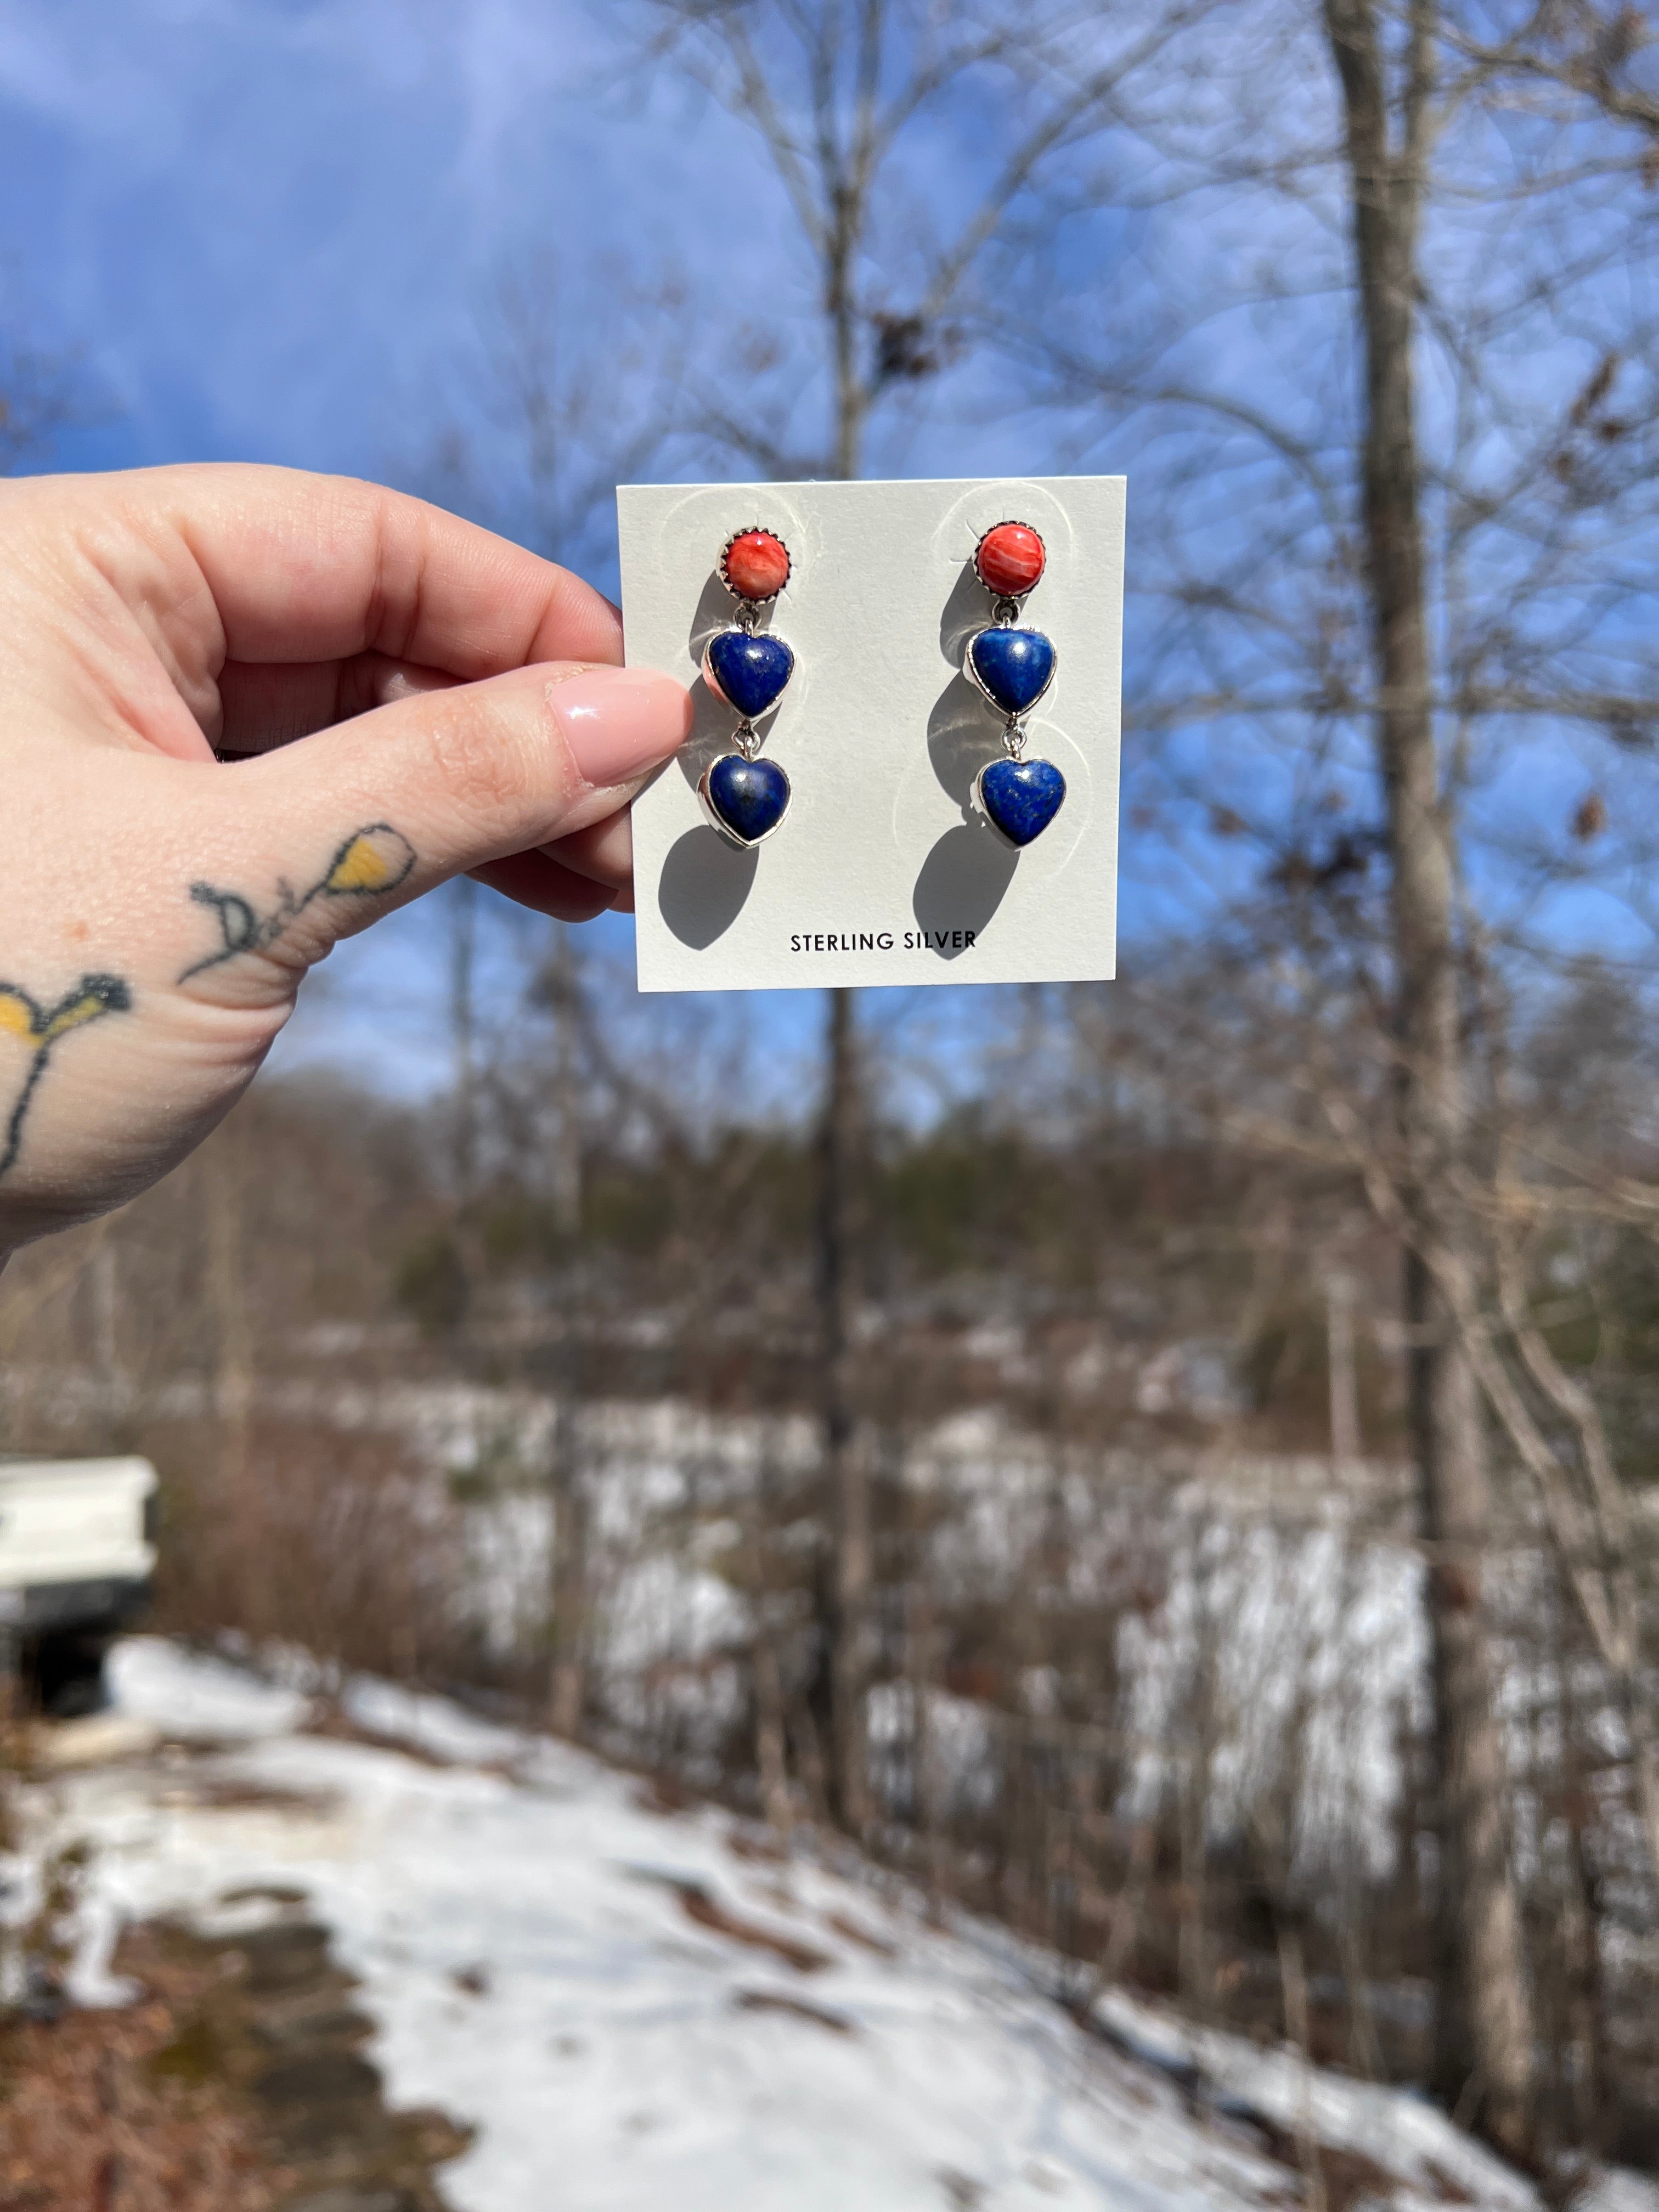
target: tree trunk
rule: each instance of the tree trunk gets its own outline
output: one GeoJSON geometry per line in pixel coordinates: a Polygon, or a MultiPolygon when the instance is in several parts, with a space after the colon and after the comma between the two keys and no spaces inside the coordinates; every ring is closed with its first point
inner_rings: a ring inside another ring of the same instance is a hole
{"type": "Polygon", "coordinates": [[[1353,1324],[1354,1286],[1350,1277],[1334,1272],[1326,1279],[1328,1369],[1331,1452],[1339,1470],[1348,1471],[1361,1453],[1353,1324]]]}
{"type": "Polygon", "coordinates": [[[556,1119],[550,1169],[550,1183],[554,1223],[561,1237],[574,1241],[581,1229],[584,1173],[580,1071],[578,1061],[578,1027],[582,989],[575,933],[572,924],[555,924],[554,945],[541,981],[555,1018],[554,1103],[556,1119]]]}
{"type": "Polygon", "coordinates": [[[1298,2102],[1294,2125],[1298,2156],[1304,2176],[1304,2202],[1310,2212],[1328,2212],[1328,2198],[1312,2106],[1310,1992],[1301,1930],[1285,1914],[1279,1917],[1278,1948],[1286,2038],[1297,2055],[1298,2102]]]}
{"type": "Polygon", "coordinates": [[[216,1324],[215,1410],[219,1425],[221,1480],[241,1511],[248,1509],[245,1491],[251,1468],[253,1386],[253,1336],[248,1309],[246,1267],[243,1230],[246,1150],[243,1123],[232,1115],[203,1152],[207,1238],[207,1280],[216,1324]]]}
{"type": "MultiPolygon", "coordinates": [[[[838,987],[828,993],[819,1201],[823,1438],[836,1551],[829,1632],[831,1738],[828,1775],[833,1815],[850,1833],[862,1836],[867,1819],[867,1784],[866,1626],[871,1577],[868,1466],[854,1416],[851,1390],[852,1317],[855,1304],[853,1179],[859,1121],[859,1085],[853,992],[838,987]]],[[[860,474],[866,399],[858,360],[859,325],[851,272],[855,238],[862,228],[863,203],[842,191],[825,251],[823,304],[834,374],[834,475],[845,482],[860,474]]]]}
{"type": "Polygon", "coordinates": [[[557,924],[550,957],[541,980],[555,1022],[554,1104],[557,1119],[549,1179],[555,1226],[576,1255],[568,1272],[568,1306],[559,1334],[549,1470],[550,1500],[552,1516],[549,1721],[553,1732],[571,1741],[580,1738],[586,1712],[591,1610],[589,1588],[590,1512],[582,1467],[584,1367],[582,1324],[587,1301],[587,1267],[580,1240],[583,1192],[580,1073],[576,1048],[580,985],[576,945],[569,926],[557,924]]]}
{"type": "Polygon", "coordinates": [[[864,1710],[866,1683],[866,1623],[871,1575],[867,1458],[857,1430],[852,1397],[852,1322],[854,1314],[852,1178],[858,1131],[858,1080],[851,993],[839,988],[830,993],[826,1032],[826,1086],[821,1138],[819,1246],[824,1457],[833,1515],[836,1565],[830,1643],[832,1741],[830,1778],[834,1816],[853,1834],[862,1833],[867,1814],[867,1766],[864,1710]]]}
{"type": "Polygon", "coordinates": [[[453,1177],[457,1206],[465,1213],[476,1193],[477,1163],[477,1066],[476,993],[477,884],[462,876],[450,888],[450,1018],[455,1100],[453,1139],[453,1177]]]}
{"type": "Polygon", "coordinates": [[[1559,1688],[1559,1739],[1558,1799],[1565,1828],[1568,1893],[1561,1931],[1565,1975],[1566,2048],[1577,2063],[1572,2069],[1572,2141],[1595,2155],[1606,2155],[1614,2116],[1610,2092],[1606,1991],[1601,1966],[1601,1933],[1605,1910],[1601,1878],[1587,1838],[1601,1814],[1585,1757],[1586,1743],[1594,1740],[1597,1715],[1583,1709],[1575,1677],[1578,1657],[1571,1628],[1575,1602],[1567,1574],[1558,1567],[1556,1595],[1550,1612],[1556,1629],[1553,1661],[1559,1688]]]}
{"type": "Polygon", "coordinates": [[[769,1541],[775,1486],[772,1468],[763,1460],[743,1510],[743,1528],[753,1613],[750,1670],[755,1723],[755,1756],[763,1816],[779,1835],[787,1835],[794,1819],[788,1779],[788,1720],[783,1669],[771,1607],[772,1563],[769,1541]]]}
{"type": "Polygon", "coordinates": [[[938,1632],[923,1559],[913,1565],[905,1593],[906,1667],[911,1704],[911,1819],[919,1842],[930,1925],[942,1924],[945,1866],[941,1781],[939,1751],[932,1706],[933,1689],[939,1668],[938,1632]]]}
{"type": "MultiPolygon", "coordinates": [[[[1473,1276],[1470,1235],[1452,1199],[1451,1178],[1465,1139],[1468,1112],[1459,1017],[1450,823],[1442,798],[1431,698],[1413,369],[1421,174],[1437,18],[1436,0],[1413,0],[1395,137],[1376,0],[1324,0],[1326,25],[1345,100],[1359,319],[1365,366],[1364,523],[1379,702],[1376,737],[1386,799],[1397,994],[1398,1103],[1413,1243],[1438,1248],[1455,1275],[1473,1276]]],[[[1507,1841],[1506,1776],[1493,1707],[1481,1581],[1492,1516],[1483,1419],[1474,1375],[1451,1324],[1451,1300],[1415,1250],[1407,1253],[1403,1292],[1410,1344],[1409,1406],[1428,1577],[1435,1714],[1433,1739],[1440,1846],[1435,2087],[1512,2154],[1528,2148],[1532,2033],[1507,1841]]]]}
{"type": "Polygon", "coordinates": [[[550,1499],[552,1515],[550,1562],[550,1642],[548,1696],[548,1723],[553,1733],[571,1741],[580,1738],[586,1704],[588,1632],[588,1503],[580,1465],[578,1422],[573,1396],[562,1395],[554,1408],[550,1453],[550,1499]]]}

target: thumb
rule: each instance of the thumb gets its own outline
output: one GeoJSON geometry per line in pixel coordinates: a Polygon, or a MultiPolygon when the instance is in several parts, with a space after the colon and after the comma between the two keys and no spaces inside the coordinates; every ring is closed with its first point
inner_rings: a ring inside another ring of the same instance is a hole
{"type": "MultiPolygon", "coordinates": [[[[376,917],[456,875],[544,845],[618,811],[689,735],[692,710],[687,691],[671,677],[649,669],[542,663],[476,683],[418,692],[229,770],[247,863],[261,855],[281,889],[289,917],[279,933],[281,957],[308,963],[376,917]]],[[[255,898],[237,901],[230,913],[202,886],[203,903],[216,903],[228,950],[279,949],[255,898]]]]}

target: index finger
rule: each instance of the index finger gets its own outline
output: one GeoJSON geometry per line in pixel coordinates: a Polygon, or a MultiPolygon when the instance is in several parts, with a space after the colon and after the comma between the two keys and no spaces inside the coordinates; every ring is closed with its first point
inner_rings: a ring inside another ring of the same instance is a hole
{"type": "MultiPolygon", "coordinates": [[[[320,662],[372,651],[471,681],[544,659],[621,663],[621,618],[593,587],[550,562],[422,500],[362,481],[254,465],[191,465],[131,473],[121,484],[134,520],[170,524],[201,572],[222,632],[221,662],[320,662]]],[[[176,609],[179,619],[200,618],[200,605],[176,609]]]]}

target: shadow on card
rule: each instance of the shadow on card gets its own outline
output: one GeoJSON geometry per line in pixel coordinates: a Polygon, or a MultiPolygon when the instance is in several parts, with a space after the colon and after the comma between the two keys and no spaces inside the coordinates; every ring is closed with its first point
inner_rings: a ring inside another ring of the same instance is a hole
{"type": "Polygon", "coordinates": [[[941,612],[939,633],[940,652],[948,664],[959,670],[969,638],[989,624],[993,617],[992,603],[969,559],[965,560],[941,612]]]}
{"type": "MultiPolygon", "coordinates": [[[[972,806],[973,787],[980,769],[998,754],[995,717],[975,688],[959,675],[951,680],[929,714],[928,747],[931,763],[940,787],[963,811],[963,820],[938,840],[924,862],[913,891],[913,912],[928,948],[944,960],[957,958],[993,918],[1012,880],[1019,854],[1002,841],[972,806]]],[[[959,631],[961,614],[946,611],[945,631],[959,631]]],[[[951,609],[968,597],[960,585],[952,596],[951,609]]]]}
{"type": "Polygon", "coordinates": [[[976,818],[949,830],[930,851],[919,874],[913,894],[913,912],[927,948],[945,960],[953,959],[967,950],[994,917],[1012,880],[1019,855],[996,836],[988,823],[976,818]]]}
{"type": "Polygon", "coordinates": [[[707,824],[688,830],[667,853],[659,879],[658,898],[661,916],[674,937],[691,949],[702,950],[717,941],[737,919],[753,886],[759,857],[757,850],[738,851],[707,824]]]}
{"type": "Polygon", "coordinates": [[[974,781],[981,768],[999,753],[998,725],[993,711],[964,678],[953,678],[930,712],[927,740],[930,761],[940,787],[966,814],[970,806],[974,781]]]}

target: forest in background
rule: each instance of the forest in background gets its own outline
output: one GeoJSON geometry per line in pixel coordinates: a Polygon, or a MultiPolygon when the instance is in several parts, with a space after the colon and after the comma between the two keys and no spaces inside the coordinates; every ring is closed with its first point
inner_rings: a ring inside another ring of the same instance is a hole
{"type": "MultiPolygon", "coordinates": [[[[850,1409],[868,1474],[869,1562],[859,1656],[866,1793],[849,1803],[836,1756],[841,1526],[823,1455],[822,1134],[807,1119],[710,1112],[747,1094],[742,1042],[690,1024],[659,1064],[613,1065],[602,1014],[617,980],[570,935],[551,944],[507,1039],[456,1038],[467,1083],[409,1108],[314,1079],[257,1089],[192,1164],[118,1218],[21,1256],[0,1285],[7,1449],[147,1452],[164,1475],[160,1622],[191,1636],[303,1645],[322,1662],[441,1686],[587,1739],[676,1788],[718,1794],[773,1823],[836,1823],[935,1894],[999,1912],[1076,1962],[1066,2002],[1122,1978],[1377,2079],[1420,2080],[1427,2064],[1436,1863],[1405,1355],[1392,1254],[1355,1177],[1230,1136],[1220,1116],[1284,1105],[1272,1056],[1216,1064],[1216,1036],[1243,1036],[1231,964],[1182,952],[1130,985],[1012,994],[979,1068],[939,1072],[969,1103],[931,1120],[883,1111],[881,1062],[860,1056],[850,1409]]],[[[1500,1468],[1489,1625],[1552,2138],[1646,2163],[1655,2157],[1655,1891],[1607,1672],[1573,1605],[1528,1482],[1500,1468]]],[[[1564,1371],[1595,1384],[1634,1505],[1632,1564],[1650,1589],[1659,1532],[1654,1423],[1659,1273],[1640,1230],[1595,1223],[1536,1253],[1533,1310],[1564,1371]]],[[[1632,1176],[1650,1173],[1651,1042],[1616,978],[1591,969],[1565,988],[1517,1053],[1540,1144],[1586,1146],[1632,1176]]]]}
{"type": "MultiPolygon", "coordinates": [[[[418,1106],[296,1082],[257,1090],[191,1164],[112,1223],[20,1258],[0,1283],[9,1449],[146,1449],[167,1480],[166,1619],[509,1699],[678,1782],[848,1831],[935,1890],[1002,1911],[1098,1977],[1127,1976],[1371,2074],[1420,2081],[1516,2157],[1589,2150],[1659,2161],[1659,1738],[1655,1735],[1652,862],[1658,100],[1642,11],[1587,0],[1171,0],[1155,7],[668,0],[632,9],[635,68],[748,131],[792,246],[772,317],[715,331],[674,282],[611,286],[610,325],[559,340],[572,270],[512,270],[500,284],[478,421],[438,426],[422,486],[577,564],[593,558],[619,477],[867,475],[1018,419],[1047,465],[1125,469],[1132,484],[1126,823],[1136,933],[1118,986],[988,995],[940,1026],[909,997],[830,997],[821,1055],[782,1108],[766,1037],[696,1004],[648,1011],[571,936],[528,939],[499,1021],[478,1011],[476,896],[447,893],[447,1080],[418,1106]]],[[[19,397],[15,462],[38,462],[52,408],[19,397]]]]}

